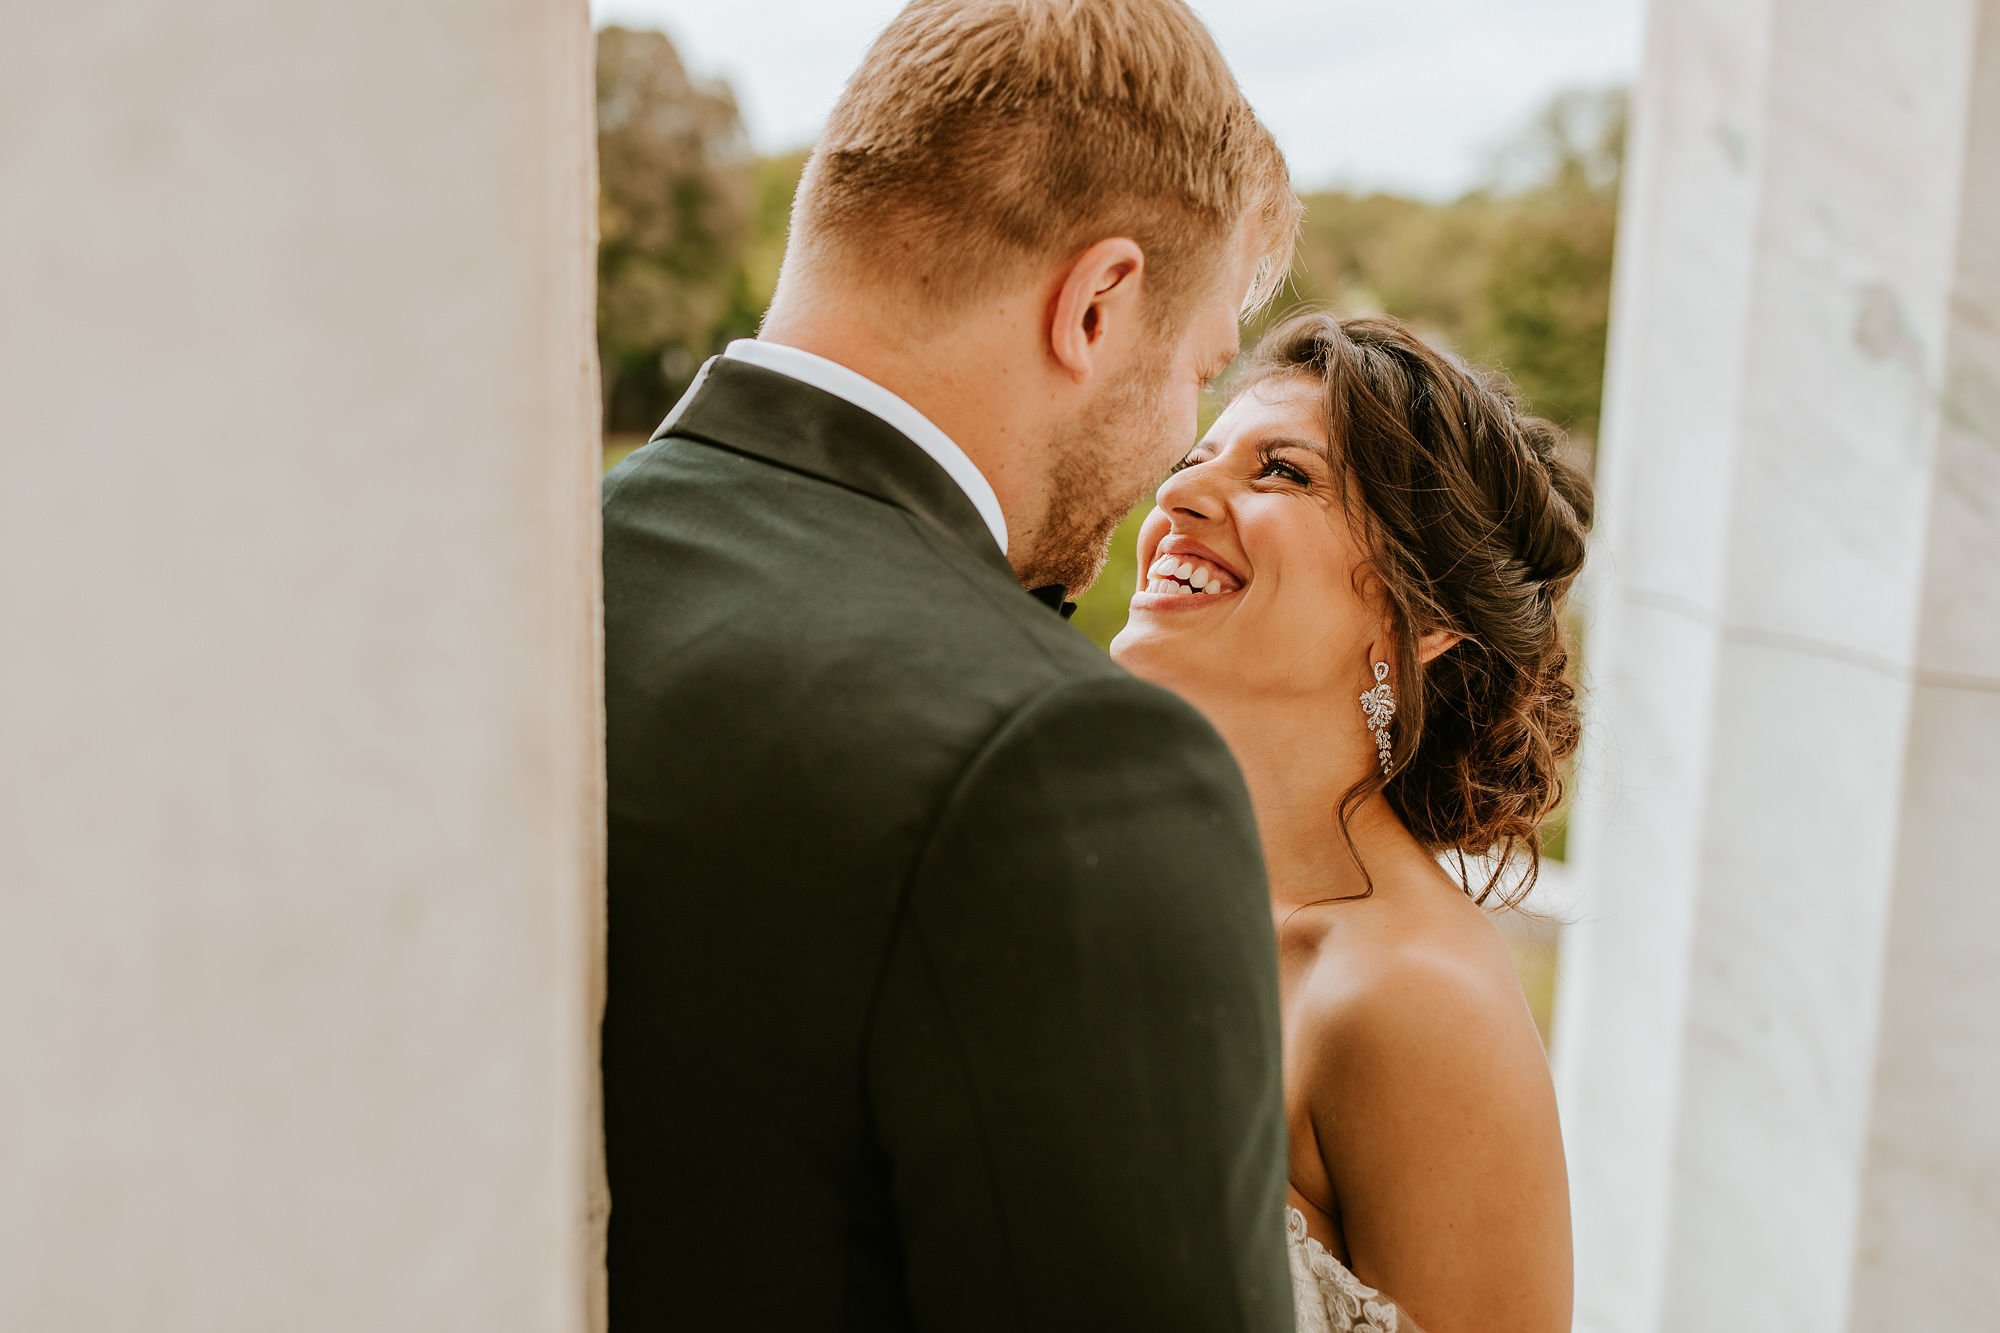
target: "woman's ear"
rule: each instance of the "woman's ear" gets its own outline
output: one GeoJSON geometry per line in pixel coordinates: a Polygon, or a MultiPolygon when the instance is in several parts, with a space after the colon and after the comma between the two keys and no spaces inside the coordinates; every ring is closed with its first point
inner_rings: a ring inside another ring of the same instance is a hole
{"type": "Polygon", "coordinates": [[[1418,645],[1420,663],[1427,664],[1462,641],[1462,635],[1443,630],[1434,630],[1420,638],[1418,645]]]}
{"type": "Polygon", "coordinates": [[[1144,266],[1144,254],[1135,242],[1121,237],[1096,242],[1075,259],[1063,273],[1050,305],[1048,334],[1051,355],[1080,384],[1101,368],[1101,357],[1108,335],[1116,325],[1127,340],[1139,329],[1140,281],[1144,266]]]}

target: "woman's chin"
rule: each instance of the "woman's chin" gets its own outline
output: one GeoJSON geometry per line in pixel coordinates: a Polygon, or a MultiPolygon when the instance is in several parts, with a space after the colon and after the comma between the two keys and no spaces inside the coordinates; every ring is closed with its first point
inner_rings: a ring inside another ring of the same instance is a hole
{"type": "Polygon", "coordinates": [[[1144,641],[1147,636],[1143,630],[1129,620],[1113,638],[1108,646],[1108,652],[1114,662],[1136,675],[1144,675],[1142,668],[1148,655],[1144,641]]]}
{"type": "Polygon", "coordinates": [[[1171,641],[1172,635],[1143,615],[1130,618],[1108,647],[1114,662],[1141,679],[1170,688],[1174,685],[1177,654],[1171,641]]]}
{"type": "Polygon", "coordinates": [[[1190,657],[1185,642],[1178,644],[1171,641],[1171,636],[1145,626],[1136,626],[1129,623],[1113,641],[1111,651],[1112,659],[1135,677],[1167,690],[1195,709],[1217,726],[1221,726],[1211,706],[1222,697],[1213,664],[1190,657]]]}
{"type": "Polygon", "coordinates": [[[1127,644],[1133,633],[1132,627],[1129,621],[1113,638],[1108,645],[1108,654],[1114,662],[1125,667],[1128,671],[1132,669],[1128,662],[1129,650],[1127,644]]]}

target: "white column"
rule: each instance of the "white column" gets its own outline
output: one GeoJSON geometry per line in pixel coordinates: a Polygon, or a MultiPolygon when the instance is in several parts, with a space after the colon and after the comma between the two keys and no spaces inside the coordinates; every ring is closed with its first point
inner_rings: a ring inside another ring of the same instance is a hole
{"type": "MultiPolygon", "coordinates": [[[[1860,1284],[1893,1280],[1878,1253],[1879,1194],[1913,1188],[1889,1163],[1917,1143],[1884,1127],[1885,1089],[1917,1048],[1932,1052],[1901,1097],[1927,1112],[1993,1078],[1991,1055],[1938,1056],[1924,1023],[1889,1038],[1897,1013],[1934,1010],[1947,983],[1933,969],[1897,966],[1889,942],[1936,948],[1927,894],[1986,911],[1968,826],[1947,841],[1944,881],[1914,887],[1911,856],[1935,854],[1939,808],[1917,798],[1938,768],[1965,774],[1990,807],[2000,796],[2000,712],[1992,708],[2000,664],[1990,649],[1949,686],[1932,679],[1930,640],[1992,633],[1998,417],[1968,418],[1955,384],[1988,383],[2000,366],[1990,339],[1997,228],[1969,226],[1985,166],[1971,163],[1972,145],[2000,128],[1990,97],[1996,0],[1953,0],[1910,13],[1857,2],[1657,5],[1640,99],[1617,293],[1592,663],[1595,704],[1575,844],[1588,897],[1566,947],[1556,1032],[1579,1225],[1579,1328],[1613,1330],[1871,1328],[1860,1284]],[[1925,728],[1934,690],[1957,690],[1953,729],[1925,728]],[[1986,472],[1984,490],[1964,492],[1952,431],[1986,472]],[[1968,511],[1941,561],[1948,492],[1968,511]]],[[[2000,1309],[2000,1288],[1967,1263],[1936,1255],[1891,1266],[2000,1309]]],[[[1992,1163],[2000,1134],[1980,1128],[1959,1137],[1950,1161],[1992,1163]]],[[[1952,934],[1963,972],[1990,946],[1952,934]]],[[[2000,971],[1987,968],[1984,1005],[2000,1005],[2000,971]]],[[[1991,1052],[2000,1028],[1971,1017],[1991,1052]]]]}
{"type": "Polygon", "coordinates": [[[594,1040],[601,814],[596,652],[591,45],[584,0],[355,0],[313,5],[234,0],[73,0],[27,7],[0,41],[0,723],[0,1329],[50,1331],[577,1330],[591,1322],[594,1040]]]}
{"type": "Polygon", "coordinates": [[[1871,1118],[1852,1283],[1850,1328],[1973,1329],[1992,1325],[2000,1306],[2000,970],[2000,856],[1994,828],[2000,816],[2000,3],[1986,0],[1968,44],[1974,63],[1950,303],[1941,332],[1941,403],[1931,493],[1893,881],[1894,910],[1887,936],[1871,1118]]]}
{"type": "Polygon", "coordinates": [[[1570,846],[1580,906],[1562,944],[1554,1037],[1575,1198],[1578,1327],[1593,1330],[1650,1328],[1627,1314],[1660,1303],[1675,1084],[1688,990],[1687,964],[1715,703],[1718,622],[1727,581],[1719,532],[1727,512],[1735,406],[1744,370],[1766,67],[1763,39],[1770,1],[1697,0],[1653,7],[1626,168],[1598,488],[1602,523],[1589,574],[1589,728],[1570,846]]]}

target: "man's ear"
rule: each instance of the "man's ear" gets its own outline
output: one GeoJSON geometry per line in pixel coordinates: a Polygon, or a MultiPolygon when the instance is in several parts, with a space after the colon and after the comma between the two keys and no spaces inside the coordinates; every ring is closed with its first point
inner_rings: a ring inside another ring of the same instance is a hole
{"type": "Polygon", "coordinates": [[[1102,367],[1107,338],[1116,333],[1121,340],[1134,336],[1140,328],[1140,307],[1144,254],[1135,241],[1115,237],[1095,243],[1075,259],[1062,274],[1050,305],[1048,334],[1051,354],[1076,383],[1082,383],[1102,367]]]}

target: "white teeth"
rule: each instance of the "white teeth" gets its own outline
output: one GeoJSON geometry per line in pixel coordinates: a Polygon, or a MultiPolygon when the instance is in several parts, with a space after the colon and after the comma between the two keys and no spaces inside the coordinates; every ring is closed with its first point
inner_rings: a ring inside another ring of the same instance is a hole
{"type": "Polygon", "coordinates": [[[1220,595],[1236,590],[1224,574],[1200,561],[1180,559],[1172,553],[1158,555],[1148,574],[1146,591],[1150,593],[1220,595]]]}

